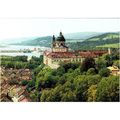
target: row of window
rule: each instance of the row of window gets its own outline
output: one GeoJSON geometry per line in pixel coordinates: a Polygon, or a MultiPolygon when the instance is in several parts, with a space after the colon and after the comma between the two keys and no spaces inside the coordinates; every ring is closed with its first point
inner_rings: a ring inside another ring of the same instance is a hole
{"type": "MultiPolygon", "coordinates": [[[[82,60],[80,59],[70,59],[68,60],[67,58],[66,61],[76,62],[80,62],[82,60]]],[[[51,61],[53,62],[51,63],[56,62],[61,62],[65,61],[65,59],[56,59],[51,61]]]]}

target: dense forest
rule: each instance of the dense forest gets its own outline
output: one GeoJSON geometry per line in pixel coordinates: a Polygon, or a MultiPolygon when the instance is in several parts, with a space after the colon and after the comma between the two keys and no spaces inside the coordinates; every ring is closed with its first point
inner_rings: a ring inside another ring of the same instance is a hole
{"type": "Polygon", "coordinates": [[[2,59],[2,65],[6,68],[11,68],[11,67],[16,69],[23,68],[28,68],[32,70],[32,80],[28,81],[24,80],[22,80],[21,84],[22,86],[26,86],[26,88],[29,94],[31,101],[37,102],[41,101],[42,102],[55,102],[59,101],[64,102],[64,101],[69,102],[69,101],[78,102],[78,101],[82,102],[89,101],[89,102],[96,101],[119,101],[119,78],[120,77],[111,75],[109,69],[108,71],[107,66],[116,65],[120,68],[119,64],[117,64],[119,61],[119,56],[116,52],[116,54],[107,55],[109,54],[104,55],[96,60],[92,58],[87,58],[82,62],[84,63],[61,63],[60,67],[57,69],[52,69],[49,67],[44,65],[42,59],[43,61],[43,56],[40,56],[40,58],[32,57],[33,58],[29,61],[28,62],[26,56],[8,57],[3,56],[1,59],[2,59]]]}
{"type": "Polygon", "coordinates": [[[40,102],[47,101],[53,101],[51,102],[58,101],[107,101],[119,101],[119,77],[110,75],[110,71],[107,68],[107,66],[112,65],[114,60],[115,61],[119,59],[117,54],[115,55],[105,55],[100,58],[96,61],[92,58],[86,58],[82,64],[78,63],[66,63],[68,64],[61,63],[61,65],[58,69],[54,70],[46,66],[42,65],[38,66],[34,71],[34,77],[33,84],[32,88],[35,84],[35,90],[31,90],[31,87],[28,87],[28,91],[30,91],[30,96],[33,102],[34,101],[42,101],[40,102]],[[112,60],[110,59],[112,56],[112,60]]]}
{"type": "Polygon", "coordinates": [[[68,64],[61,63],[61,65],[58,69],[54,70],[50,68],[43,65],[38,66],[38,68],[34,69],[34,74],[35,76],[33,82],[32,80],[33,84],[32,88],[35,84],[35,89],[31,91],[31,87],[27,87],[30,92],[30,96],[33,101],[42,101],[40,102],[47,101],[53,101],[51,102],[58,101],[82,101],[80,102],[87,101],[119,101],[119,77],[110,75],[110,71],[107,68],[108,65],[114,64],[113,61],[119,60],[118,55],[114,55],[112,60],[110,60],[111,56],[107,55],[100,57],[96,62],[93,58],[86,58],[82,64],[78,63],[66,63],[68,64]]]}
{"type": "Polygon", "coordinates": [[[34,55],[31,59],[31,60],[28,61],[27,56],[14,56],[16,57],[8,56],[0,56],[1,64],[1,66],[5,66],[3,67],[7,68],[22,69],[23,67],[23,69],[27,68],[30,69],[34,69],[35,68],[43,62],[42,60],[44,59],[42,57],[44,56],[38,57],[34,57],[34,55]]]}

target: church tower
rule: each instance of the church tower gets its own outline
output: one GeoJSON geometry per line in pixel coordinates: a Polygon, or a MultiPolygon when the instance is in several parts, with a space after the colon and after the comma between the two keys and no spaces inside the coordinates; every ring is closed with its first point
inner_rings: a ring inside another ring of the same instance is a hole
{"type": "Polygon", "coordinates": [[[68,48],[65,44],[65,39],[61,31],[59,35],[56,39],[54,35],[53,34],[52,47],[52,52],[68,52],[68,48]]]}
{"type": "Polygon", "coordinates": [[[55,47],[55,36],[53,34],[52,44],[51,48],[52,46],[52,48],[55,47]]]}

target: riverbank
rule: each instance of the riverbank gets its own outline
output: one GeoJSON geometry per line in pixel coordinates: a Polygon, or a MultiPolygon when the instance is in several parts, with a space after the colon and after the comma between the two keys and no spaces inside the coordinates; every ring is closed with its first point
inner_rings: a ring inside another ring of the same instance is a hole
{"type": "Polygon", "coordinates": [[[4,46],[0,46],[0,55],[3,56],[25,56],[32,57],[33,56],[38,57],[43,54],[44,50],[50,49],[46,47],[36,46],[28,46],[14,45],[5,45],[7,46],[2,47],[4,46]]]}

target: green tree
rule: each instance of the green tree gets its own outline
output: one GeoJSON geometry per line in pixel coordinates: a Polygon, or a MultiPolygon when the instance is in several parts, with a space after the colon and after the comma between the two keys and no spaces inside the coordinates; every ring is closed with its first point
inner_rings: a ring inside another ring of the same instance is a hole
{"type": "Polygon", "coordinates": [[[66,102],[71,102],[69,101],[73,102],[77,101],[77,98],[75,92],[70,91],[65,93],[62,95],[61,101],[66,102]]]}
{"type": "Polygon", "coordinates": [[[88,100],[86,101],[93,102],[91,101],[96,101],[96,97],[97,85],[91,85],[88,90],[88,94],[87,92],[88,96],[88,100]]]}
{"type": "Polygon", "coordinates": [[[75,78],[73,83],[75,87],[75,90],[78,102],[79,101],[87,101],[88,99],[88,89],[93,85],[95,85],[99,83],[101,79],[102,78],[98,75],[80,75],[75,78]]]}
{"type": "Polygon", "coordinates": [[[73,72],[74,75],[76,76],[81,75],[80,68],[76,68],[73,72]]]}
{"type": "Polygon", "coordinates": [[[33,91],[30,93],[30,97],[32,101],[33,102],[39,102],[40,100],[41,93],[37,91],[33,91]]]}
{"type": "Polygon", "coordinates": [[[110,74],[110,70],[106,68],[104,68],[99,71],[99,75],[102,77],[108,77],[110,74]]]}
{"type": "Polygon", "coordinates": [[[21,83],[22,86],[26,86],[28,83],[28,81],[26,80],[22,80],[21,83]]]}
{"type": "Polygon", "coordinates": [[[16,57],[12,57],[12,61],[16,61],[27,62],[27,56],[14,56],[16,57]]]}
{"type": "Polygon", "coordinates": [[[32,80],[30,81],[29,81],[27,85],[27,89],[29,92],[33,90],[35,87],[35,82],[36,81],[32,80]]]}
{"type": "Polygon", "coordinates": [[[119,77],[117,76],[108,76],[110,77],[104,78],[102,79],[98,85],[97,90],[96,97],[97,95],[97,101],[104,101],[102,102],[109,101],[107,102],[113,101],[111,102],[119,101],[119,77]]]}
{"type": "Polygon", "coordinates": [[[86,101],[87,99],[87,94],[88,84],[88,80],[84,78],[87,76],[83,75],[82,76],[80,75],[78,76],[74,79],[74,83],[73,83],[75,87],[75,93],[78,101],[86,101]]]}
{"type": "Polygon", "coordinates": [[[44,69],[40,71],[36,78],[36,85],[35,85],[37,90],[41,90],[42,88],[46,89],[44,88],[50,88],[54,87],[57,82],[58,76],[53,76],[52,73],[52,69],[48,68],[44,68],[44,69]]]}
{"type": "Polygon", "coordinates": [[[67,79],[65,75],[64,73],[64,75],[60,77],[58,75],[58,78],[57,85],[61,84],[62,86],[67,80],[67,79]]]}
{"type": "Polygon", "coordinates": [[[88,89],[91,85],[95,85],[99,83],[101,79],[101,76],[97,74],[95,75],[89,75],[84,78],[88,81],[88,89]]]}
{"type": "Polygon", "coordinates": [[[96,66],[98,70],[103,69],[101,68],[106,68],[107,64],[107,61],[105,59],[99,58],[96,62],[96,66]]]}
{"type": "Polygon", "coordinates": [[[61,101],[61,95],[62,87],[63,86],[60,85],[56,86],[53,90],[53,88],[49,90],[50,89],[47,89],[43,90],[41,95],[40,100],[42,102],[56,102],[61,101]]]}
{"type": "Polygon", "coordinates": [[[50,92],[52,91],[47,90],[43,90],[41,95],[40,100],[42,102],[50,102],[49,98],[50,96],[50,92]]]}
{"type": "Polygon", "coordinates": [[[87,75],[95,75],[96,73],[95,68],[90,68],[89,70],[88,68],[87,75]]]}
{"type": "Polygon", "coordinates": [[[41,65],[34,69],[33,71],[35,76],[37,76],[39,72],[43,69],[44,65],[45,64],[41,64],[41,65]]]}
{"type": "Polygon", "coordinates": [[[70,70],[70,68],[74,70],[80,66],[80,64],[78,63],[63,63],[59,66],[62,66],[65,70],[66,73],[68,70],[69,68],[70,70]]]}
{"type": "Polygon", "coordinates": [[[117,61],[114,61],[113,65],[118,66],[116,67],[120,68],[120,60],[115,60],[117,61]]]}
{"type": "Polygon", "coordinates": [[[89,68],[95,68],[95,60],[93,58],[87,57],[89,58],[84,58],[86,59],[82,62],[81,67],[81,72],[87,71],[89,68]]]}
{"type": "Polygon", "coordinates": [[[106,61],[107,66],[112,66],[113,62],[113,58],[112,55],[106,54],[104,55],[103,56],[103,57],[106,61]]]}
{"type": "Polygon", "coordinates": [[[64,67],[60,66],[57,70],[56,73],[57,75],[62,76],[65,72],[65,71],[64,67]]]}
{"type": "Polygon", "coordinates": [[[60,85],[60,84],[55,87],[55,88],[43,90],[42,93],[40,100],[43,101],[47,101],[48,102],[52,101],[53,102],[64,101],[68,102],[69,101],[76,101],[77,100],[76,95],[74,91],[74,88],[72,83],[68,82],[67,81],[64,85],[60,85]]]}

